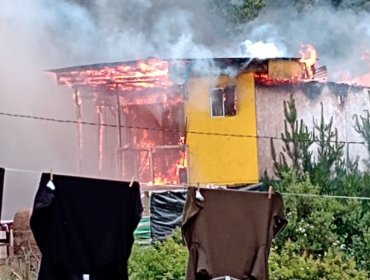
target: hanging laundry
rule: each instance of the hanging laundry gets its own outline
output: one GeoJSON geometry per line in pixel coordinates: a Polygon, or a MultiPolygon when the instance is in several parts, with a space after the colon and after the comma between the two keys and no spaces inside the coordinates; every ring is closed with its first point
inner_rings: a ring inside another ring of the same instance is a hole
{"type": "Polygon", "coordinates": [[[248,279],[268,280],[268,258],[272,240],[287,224],[283,207],[283,201],[280,193],[272,193],[270,200],[266,193],[216,189],[200,189],[203,200],[196,199],[196,188],[188,188],[186,203],[184,209],[184,217],[182,227],[183,236],[189,251],[189,258],[186,276],[186,280],[210,279],[227,276],[238,279],[248,279]]]}
{"type": "Polygon", "coordinates": [[[4,168],[0,168],[0,219],[2,216],[2,211],[3,197],[4,184],[5,170],[4,168]]]}
{"type": "Polygon", "coordinates": [[[151,244],[152,240],[151,237],[150,218],[150,216],[143,216],[140,221],[137,227],[134,232],[134,236],[135,240],[136,243],[142,245],[147,245],[151,244]]]}
{"type": "Polygon", "coordinates": [[[151,194],[150,211],[151,215],[150,222],[152,234],[152,238],[155,240],[164,240],[168,236],[174,233],[174,231],[177,227],[181,227],[182,219],[183,208],[185,203],[186,197],[186,190],[175,190],[173,191],[168,191],[152,192],[151,194]]]}
{"type": "Polygon", "coordinates": [[[128,280],[127,264],[134,240],[133,233],[140,220],[143,209],[141,203],[139,183],[135,182],[131,188],[128,182],[124,182],[59,175],[53,175],[54,190],[46,186],[50,180],[49,174],[43,173],[41,178],[38,190],[35,197],[33,210],[30,223],[34,236],[42,254],[41,263],[38,280],[67,280],[82,279],[82,275],[89,275],[90,280],[128,280]]]}

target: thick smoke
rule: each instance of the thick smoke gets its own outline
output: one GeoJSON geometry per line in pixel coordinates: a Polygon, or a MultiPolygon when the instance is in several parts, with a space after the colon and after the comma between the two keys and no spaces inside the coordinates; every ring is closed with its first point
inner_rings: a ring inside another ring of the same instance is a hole
{"type": "Polygon", "coordinates": [[[350,81],[369,72],[370,60],[363,56],[369,51],[370,41],[370,13],[363,11],[357,11],[349,9],[341,9],[323,5],[309,9],[305,12],[300,12],[296,9],[292,7],[273,7],[269,6],[261,12],[258,18],[243,27],[244,33],[247,39],[255,42],[262,41],[275,44],[279,50],[285,50],[284,56],[299,57],[298,51],[302,44],[312,44],[317,50],[319,59],[318,64],[327,66],[329,76],[329,80],[339,82],[350,81]]]}
{"type": "Polygon", "coordinates": [[[75,64],[86,64],[100,62],[130,60],[148,57],[208,57],[212,55],[212,51],[226,40],[225,23],[209,11],[210,7],[206,1],[178,1],[160,0],[120,1],[116,0],[106,1],[87,1],[79,4],[68,1],[35,0],[25,5],[22,1],[17,0],[0,4],[0,18],[5,24],[6,28],[11,27],[16,35],[20,31],[26,33],[24,39],[39,43],[39,50],[52,55],[46,63],[46,67],[60,67],[75,64]]]}
{"type": "MultiPolygon", "coordinates": [[[[297,57],[302,44],[312,44],[318,49],[320,64],[329,66],[329,73],[333,73],[332,78],[340,71],[347,70],[354,75],[360,75],[367,71],[367,62],[361,59],[370,42],[369,13],[337,8],[326,5],[315,6],[303,12],[289,5],[288,1],[269,1],[267,6],[254,21],[243,25],[233,25],[218,16],[211,1],[199,1],[141,0],[137,1],[104,0],[86,1],[82,0],[66,1],[37,0],[30,2],[18,0],[0,3],[0,18],[2,33],[7,33],[13,40],[4,40],[6,45],[15,44],[22,49],[23,56],[37,58],[37,63],[45,68],[53,68],[73,65],[115,61],[131,60],[149,57],[175,58],[239,56],[273,57],[280,56],[297,57]]],[[[352,1],[342,1],[343,6],[352,1]]],[[[235,6],[241,1],[233,1],[235,6]]]]}

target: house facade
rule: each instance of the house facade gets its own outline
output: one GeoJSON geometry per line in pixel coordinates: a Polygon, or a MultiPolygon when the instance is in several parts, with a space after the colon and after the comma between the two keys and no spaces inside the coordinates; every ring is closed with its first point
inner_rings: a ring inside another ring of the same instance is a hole
{"type": "MultiPolygon", "coordinates": [[[[220,185],[235,186],[258,183],[264,171],[273,174],[271,155],[270,138],[279,138],[284,130],[284,117],[283,102],[294,94],[300,118],[304,119],[308,126],[313,126],[313,117],[320,117],[322,102],[326,118],[333,116],[341,139],[359,140],[350,121],[354,114],[369,106],[367,88],[318,81],[310,73],[315,69],[296,58],[273,58],[269,59],[239,58],[191,59],[167,60],[149,58],[137,61],[89,65],[52,70],[59,84],[70,86],[74,95],[79,136],[80,168],[84,169],[86,149],[84,142],[95,142],[95,164],[100,175],[117,176],[124,180],[137,180],[149,186],[177,185],[220,185]],[[82,123],[89,113],[91,120],[95,121],[96,135],[94,141],[82,123]]],[[[353,153],[363,153],[363,147],[358,144],[353,153]]],[[[276,141],[277,152],[281,150],[282,144],[276,141]]]]}

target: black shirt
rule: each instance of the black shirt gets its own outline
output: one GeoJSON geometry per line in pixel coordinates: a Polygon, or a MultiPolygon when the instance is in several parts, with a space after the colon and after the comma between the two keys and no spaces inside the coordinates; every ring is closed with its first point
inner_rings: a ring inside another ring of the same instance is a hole
{"type": "Polygon", "coordinates": [[[50,179],[50,174],[42,174],[39,188],[36,194],[30,224],[36,241],[42,254],[41,264],[38,280],[63,280],[82,279],[82,274],[90,274],[90,279],[103,280],[128,280],[127,265],[134,239],[133,233],[141,218],[142,208],[139,183],[135,182],[131,188],[128,182],[124,182],[77,177],[58,175],[53,175],[53,182],[56,190],[52,190],[46,186],[50,179]]]}

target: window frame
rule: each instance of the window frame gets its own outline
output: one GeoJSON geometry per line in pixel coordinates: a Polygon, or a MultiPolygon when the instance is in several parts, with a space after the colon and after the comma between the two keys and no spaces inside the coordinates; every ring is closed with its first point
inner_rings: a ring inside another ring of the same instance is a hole
{"type": "Polygon", "coordinates": [[[236,86],[232,84],[230,84],[223,87],[218,86],[211,89],[209,99],[210,97],[210,112],[211,118],[224,118],[236,116],[237,112],[236,104],[237,96],[236,86]],[[218,111],[214,109],[215,103],[217,106],[217,103],[213,101],[215,100],[214,96],[216,91],[222,93],[221,100],[221,105],[218,111]],[[233,108],[233,110],[226,106],[227,97],[227,93],[226,89],[232,89],[233,97],[233,102],[229,104],[231,104],[230,108],[234,107],[233,108]],[[215,110],[218,113],[219,110],[222,114],[215,114],[215,110]]]}

